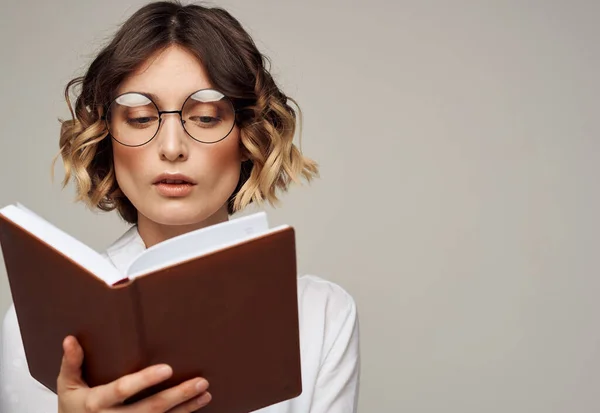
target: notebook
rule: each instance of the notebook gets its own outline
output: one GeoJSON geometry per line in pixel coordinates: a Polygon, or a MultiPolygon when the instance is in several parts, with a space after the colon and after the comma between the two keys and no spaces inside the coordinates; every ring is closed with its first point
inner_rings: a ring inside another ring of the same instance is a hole
{"type": "Polygon", "coordinates": [[[174,373],[171,378],[126,400],[131,403],[197,376],[206,378],[210,382],[211,403],[201,410],[205,413],[245,413],[296,397],[302,393],[301,376],[295,238],[294,228],[287,225],[269,228],[265,212],[234,219],[172,238],[147,249],[134,260],[125,273],[120,272],[100,254],[20,204],[0,208],[0,243],[30,372],[33,377],[54,392],[62,358],[62,340],[68,335],[75,335],[84,349],[83,378],[91,387],[106,383],[154,364],[166,363],[172,366],[174,373]]]}

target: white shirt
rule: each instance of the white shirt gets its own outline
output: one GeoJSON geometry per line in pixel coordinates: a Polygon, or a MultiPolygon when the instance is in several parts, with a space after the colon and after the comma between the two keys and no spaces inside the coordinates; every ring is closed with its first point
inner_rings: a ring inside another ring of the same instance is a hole
{"type": "MultiPolygon", "coordinates": [[[[355,413],[357,408],[360,368],[358,316],[354,300],[346,291],[336,284],[314,276],[306,275],[298,278],[299,317],[303,392],[300,396],[256,411],[262,413],[355,413]]],[[[4,318],[0,364],[0,413],[57,413],[57,396],[36,380],[29,373],[14,306],[12,304],[4,318]]],[[[136,226],[132,227],[110,246],[104,255],[123,273],[129,265],[145,248],[136,226]]]]}

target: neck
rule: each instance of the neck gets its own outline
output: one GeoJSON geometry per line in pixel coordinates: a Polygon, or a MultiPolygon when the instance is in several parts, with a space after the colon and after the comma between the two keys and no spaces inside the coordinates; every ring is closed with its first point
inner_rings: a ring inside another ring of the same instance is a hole
{"type": "Polygon", "coordinates": [[[193,223],[176,225],[170,224],[163,224],[155,222],[138,212],[138,231],[147,249],[148,248],[161,242],[179,235],[223,222],[229,219],[226,207],[220,209],[215,213],[202,221],[193,223]]]}

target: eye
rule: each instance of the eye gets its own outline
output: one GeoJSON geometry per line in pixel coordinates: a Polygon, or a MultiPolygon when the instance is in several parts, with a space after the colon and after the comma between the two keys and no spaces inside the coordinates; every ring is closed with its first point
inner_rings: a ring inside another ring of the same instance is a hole
{"type": "Polygon", "coordinates": [[[218,117],[209,116],[203,115],[199,115],[197,116],[192,116],[188,118],[191,121],[195,124],[202,127],[206,127],[213,126],[219,123],[222,120],[218,117]]]}
{"type": "Polygon", "coordinates": [[[128,125],[135,127],[145,127],[154,123],[159,119],[155,116],[137,116],[139,117],[132,118],[128,118],[126,122],[127,122],[128,125]]]}

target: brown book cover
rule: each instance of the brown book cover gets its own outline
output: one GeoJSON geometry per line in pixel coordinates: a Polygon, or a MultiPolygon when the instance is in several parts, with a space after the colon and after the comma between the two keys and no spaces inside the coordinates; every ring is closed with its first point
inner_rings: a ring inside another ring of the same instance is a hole
{"type": "Polygon", "coordinates": [[[140,276],[110,285],[52,246],[0,214],[0,242],[31,376],[55,392],[62,356],[62,340],[69,334],[76,336],[84,350],[83,378],[92,388],[157,363],[167,363],[173,367],[174,374],[170,379],[139,394],[127,402],[134,401],[198,376],[208,379],[213,400],[200,411],[208,413],[245,413],[298,396],[302,392],[301,379],[295,241],[294,228],[285,227],[140,276]]]}

